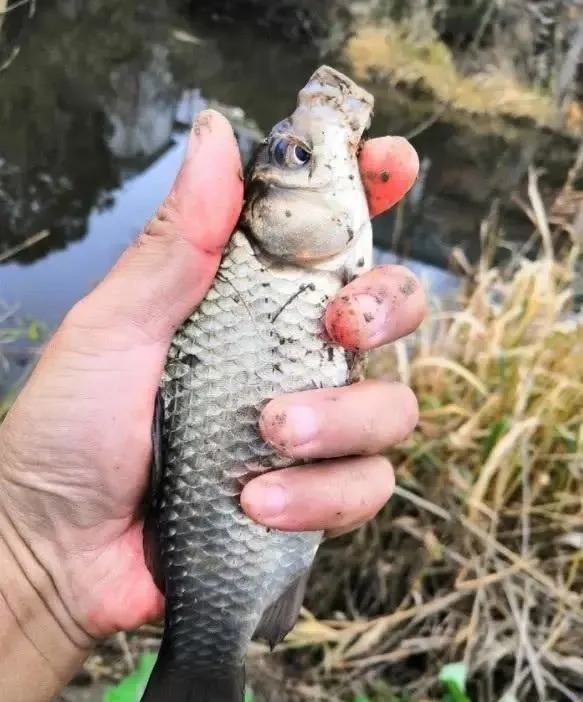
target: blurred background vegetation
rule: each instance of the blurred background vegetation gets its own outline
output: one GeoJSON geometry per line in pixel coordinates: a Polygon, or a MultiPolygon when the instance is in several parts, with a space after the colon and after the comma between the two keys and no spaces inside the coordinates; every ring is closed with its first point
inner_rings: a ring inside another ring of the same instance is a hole
{"type": "MultiPolygon", "coordinates": [[[[193,114],[208,104],[222,110],[233,121],[244,159],[269,127],[290,111],[298,89],[319,62],[327,61],[346,71],[374,92],[377,104],[373,134],[390,133],[410,137],[422,160],[419,180],[406,200],[374,223],[377,261],[403,260],[422,275],[430,292],[431,314],[419,333],[375,354],[369,371],[410,382],[419,396],[422,417],[413,437],[391,455],[399,477],[396,496],[371,525],[322,547],[301,622],[273,656],[254,645],[250,675],[255,700],[392,701],[445,699],[440,673],[448,663],[459,662],[467,676],[467,697],[475,702],[583,700],[583,342],[581,246],[583,242],[583,0],[160,0],[154,5],[132,0],[0,0],[0,418],[32,367],[44,340],[70,306],[98,281],[154,209],[174,176],[193,114]]],[[[114,637],[100,646],[62,698],[71,702],[100,701],[104,687],[135,671],[141,652],[157,650],[159,624],[114,637]]]]}

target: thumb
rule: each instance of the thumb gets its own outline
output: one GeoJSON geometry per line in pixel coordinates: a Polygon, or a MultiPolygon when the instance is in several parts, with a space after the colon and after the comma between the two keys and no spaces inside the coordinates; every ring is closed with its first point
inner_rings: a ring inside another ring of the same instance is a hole
{"type": "Polygon", "coordinates": [[[199,114],[190,134],[184,161],[169,194],[154,216],[106,277],[80,304],[83,317],[90,320],[91,326],[105,329],[121,326],[134,328],[147,337],[159,341],[168,341],[176,329],[203,298],[211,284],[219,265],[223,251],[236,224],[242,206],[243,188],[240,156],[234,133],[227,119],[217,112],[208,110],[199,114]]]}

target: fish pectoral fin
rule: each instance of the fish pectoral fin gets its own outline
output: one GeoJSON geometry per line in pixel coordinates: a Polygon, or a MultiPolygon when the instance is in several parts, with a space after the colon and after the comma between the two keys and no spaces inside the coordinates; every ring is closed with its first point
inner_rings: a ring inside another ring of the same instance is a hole
{"type": "Polygon", "coordinates": [[[143,545],[146,564],[160,592],[164,594],[165,587],[160,555],[160,548],[157,528],[153,508],[157,499],[164,463],[163,439],[162,434],[164,411],[160,389],[158,390],[155,401],[154,416],[151,431],[153,453],[150,468],[149,484],[145,498],[145,512],[143,534],[143,545]]]}
{"type": "Polygon", "coordinates": [[[309,568],[295,579],[280,597],[265,610],[252,638],[267,641],[272,649],[285,638],[287,634],[291,631],[297,622],[305,595],[306,588],[310,573],[309,568]]]}

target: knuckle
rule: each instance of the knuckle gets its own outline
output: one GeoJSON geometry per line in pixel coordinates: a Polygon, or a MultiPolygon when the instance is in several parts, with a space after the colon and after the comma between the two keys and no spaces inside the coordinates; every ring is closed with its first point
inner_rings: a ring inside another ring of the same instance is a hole
{"type": "Polygon", "coordinates": [[[153,240],[166,240],[181,236],[182,230],[178,209],[172,195],[170,195],[162,204],[158,209],[154,216],[150,219],[138,236],[136,243],[138,247],[147,243],[153,240]]]}

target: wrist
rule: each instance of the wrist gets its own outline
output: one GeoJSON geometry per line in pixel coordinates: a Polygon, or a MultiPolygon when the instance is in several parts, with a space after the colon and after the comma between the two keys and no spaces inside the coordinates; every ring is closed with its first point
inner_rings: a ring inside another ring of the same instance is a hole
{"type": "Polygon", "coordinates": [[[0,652],[0,691],[13,702],[38,702],[52,699],[66,684],[83,663],[90,649],[91,641],[75,622],[62,601],[51,576],[19,533],[4,507],[0,501],[0,652]]]}

